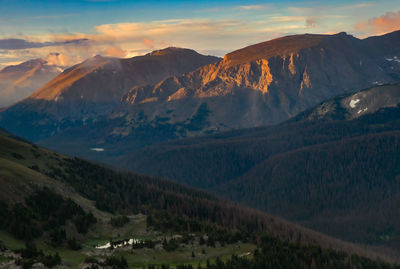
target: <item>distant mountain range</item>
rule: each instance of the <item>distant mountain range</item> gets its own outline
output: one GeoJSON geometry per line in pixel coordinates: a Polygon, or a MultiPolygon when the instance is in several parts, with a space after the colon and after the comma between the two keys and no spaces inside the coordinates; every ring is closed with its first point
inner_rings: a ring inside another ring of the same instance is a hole
{"type": "Polygon", "coordinates": [[[201,55],[190,49],[168,48],[163,50],[155,51],[144,56],[135,57],[128,59],[108,58],[100,56],[96,56],[68,69],[39,89],[26,99],[7,109],[2,115],[0,120],[6,128],[22,136],[35,141],[53,136],[63,130],[76,126],[80,126],[89,122],[98,120],[102,117],[111,113],[115,107],[119,105],[122,97],[131,88],[138,85],[155,83],[169,76],[176,75],[191,71],[199,67],[218,61],[217,57],[201,55]]]}
{"type": "Polygon", "coordinates": [[[35,59],[16,65],[6,67],[0,70],[0,108],[11,105],[27,97],[46,83],[58,75],[63,71],[64,66],[57,65],[44,59],[35,59]]]}
{"type": "MultiPolygon", "coordinates": [[[[55,89],[51,86],[70,72],[60,76],[26,100],[10,108],[0,115],[0,123],[11,131],[49,147],[68,153],[104,161],[111,157],[120,156],[142,147],[167,140],[279,123],[331,97],[368,87],[400,80],[400,63],[395,59],[399,55],[400,31],[385,35],[361,40],[344,33],[333,35],[298,35],[285,37],[250,46],[227,54],[222,60],[205,58],[209,64],[200,63],[191,69],[196,69],[181,75],[172,76],[159,81],[159,75],[147,86],[142,79],[136,86],[121,84],[122,79],[118,76],[112,84],[108,84],[115,67],[85,76],[64,90],[60,96],[47,93],[47,89],[55,89]],[[103,95],[114,102],[112,108],[106,107],[99,97],[103,95]],[[104,148],[100,155],[89,148],[104,148]],[[74,95],[73,102],[67,102],[69,94],[74,95]],[[97,81],[102,81],[102,90],[96,86],[97,81]],[[110,93],[96,95],[97,91],[110,93]],[[92,81],[88,77],[97,77],[92,81]],[[84,97],[81,103],[80,94],[84,97]],[[64,95],[62,102],[58,101],[64,95]],[[45,98],[55,99],[50,101],[45,98]]],[[[129,60],[142,67],[144,63],[138,59],[159,59],[158,52],[154,54],[129,60]]],[[[167,50],[169,55],[174,55],[182,49],[167,50]]],[[[178,67],[181,63],[189,58],[182,58],[182,61],[176,62],[178,67]]],[[[144,73],[136,73],[141,79],[144,73]]],[[[158,69],[153,69],[156,75],[158,69]]]]}

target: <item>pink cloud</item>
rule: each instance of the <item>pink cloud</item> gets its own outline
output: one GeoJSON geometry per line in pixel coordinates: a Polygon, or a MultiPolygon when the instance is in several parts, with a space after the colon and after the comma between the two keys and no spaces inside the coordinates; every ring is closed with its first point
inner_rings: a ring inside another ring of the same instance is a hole
{"type": "Polygon", "coordinates": [[[316,26],[316,22],[314,18],[307,18],[305,21],[306,28],[307,27],[311,27],[309,28],[314,27],[316,26]]]}
{"type": "Polygon", "coordinates": [[[356,29],[364,32],[368,34],[382,34],[394,31],[400,29],[400,11],[396,12],[388,12],[380,17],[376,17],[372,18],[365,22],[361,22],[356,25],[356,29]]]}

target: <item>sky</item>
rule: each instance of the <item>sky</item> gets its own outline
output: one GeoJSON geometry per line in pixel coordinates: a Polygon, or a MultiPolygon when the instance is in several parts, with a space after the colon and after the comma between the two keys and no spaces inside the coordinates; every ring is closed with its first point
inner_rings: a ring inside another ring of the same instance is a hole
{"type": "Polygon", "coordinates": [[[145,1],[109,0],[70,0],[66,1],[48,0],[0,0],[0,68],[36,58],[45,58],[51,63],[66,66],[70,66],[95,55],[114,57],[132,57],[170,46],[192,48],[200,53],[221,56],[229,52],[246,46],[286,35],[310,33],[325,34],[332,34],[344,31],[359,38],[363,38],[373,35],[380,35],[400,29],[400,0],[364,0],[312,1],[290,0],[248,1],[229,0],[165,1],[149,0],[145,1]]]}

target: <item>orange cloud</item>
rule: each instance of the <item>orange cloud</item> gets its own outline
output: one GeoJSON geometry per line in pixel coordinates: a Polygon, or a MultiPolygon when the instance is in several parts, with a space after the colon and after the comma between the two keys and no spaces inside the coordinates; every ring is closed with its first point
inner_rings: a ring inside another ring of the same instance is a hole
{"type": "Polygon", "coordinates": [[[146,38],[143,38],[142,41],[145,46],[150,49],[153,49],[155,44],[154,40],[146,38]]]}
{"type": "Polygon", "coordinates": [[[107,47],[104,53],[105,56],[114,57],[125,57],[126,55],[126,51],[122,50],[121,48],[115,47],[107,47]]]}
{"type": "Polygon", "coordinates": [[[356,25],[356,29],[368,34],[382,34],[394,31],[400,29],[400,11],[396,12],[388,12],[385,14],[379,17],[377,17],[370,19],[366,22],[361,22],[356,25]]]}

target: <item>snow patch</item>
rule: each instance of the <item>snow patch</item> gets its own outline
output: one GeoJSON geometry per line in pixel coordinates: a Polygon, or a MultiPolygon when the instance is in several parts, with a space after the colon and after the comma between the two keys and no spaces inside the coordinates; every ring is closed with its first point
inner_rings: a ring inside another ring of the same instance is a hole
{"type": "Polygon", "coordinates": [[[352,99],[349,104],[351,108],[355,108],[356,104],[361,100],[359,99],[352,100],[354,99],[352,99]]]}
{"type": "Polygon", "coordinates": [[[391,62],[394,61],[400,63],[400,59],[396,56],[392,57],[394,58],[386,58],[386,60],[391,62]]]}
{"type": "Polygon", "coordinates": [[[239,255],[239,257],[243,257],[251,255],[251,252],[246,252],[244,253],[239,255]]]}
{"type": "Polygon", "coordinates": [[[359,114],[368,110],[368,108],[365,108],[360,110],[357,112],[359,114]]]}
{"type": "Polygon", "coordinates": [[[377,85],[381,85],[385,84],[382,82],[376,81],[371,84],[377,85]]]}
{"type": "Polygon", "coordinates": [[[91,148],[90,150],[98,152],[103,152],[104,150],[104,148],[91,148]]]}
{"type": "Polygon", "coordinates": [[[95,247],[97,249],[107,249],[111,247],[111,243],[109,242],[104,245],[100,245],[95,247]]]}
{"type": "Polygon", "coordinates": [[[108,249],[113,248],[111,249],[118,248],[126,246],[129,246],[135,244],[142,243],[143,241],[139,239],[131,238],[132,239],[127,239],[115,242],[109,242],[103,245],[98,245],[94,247],[97,249],[108,249]]]}

